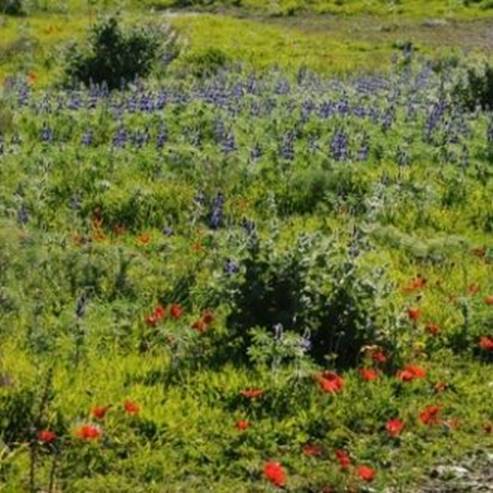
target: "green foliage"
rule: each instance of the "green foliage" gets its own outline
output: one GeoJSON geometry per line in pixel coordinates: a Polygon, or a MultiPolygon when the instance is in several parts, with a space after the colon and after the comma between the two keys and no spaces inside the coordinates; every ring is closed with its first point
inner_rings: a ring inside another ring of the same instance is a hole
{"type": "Polygon", "coordinates": [[[99,84],[106,83],[110,89],[118,88],[135,79],[147,76],[155,63],[161,48],[165,40],[161,39],[162,32],[151,29],[138,28],[127,32],[122,29],[116,17],[110,17],[95,24],[91,31],[87,46],[83,47],[74,44],[66,55],[66,65],[65,73],[68,81],[72,84],[80,82],[86,84],[95,83],[99,84]]]}
{"type": "Polygon", "coordinates": [[[221,49],[215,48],[210,48],[200,52],[191,53],[187,56],[185,61],[187,70],[188,70],[196,76],[201,77],[210,76],[225,68],[230,60],[228,56],[221,49]]]}
{"type": "Polygon", "coordinates": [[[8,15],[12,15],[21,16],[26,14],[24,6],[24,0],[0,0],[0,12],[8,15]]]}

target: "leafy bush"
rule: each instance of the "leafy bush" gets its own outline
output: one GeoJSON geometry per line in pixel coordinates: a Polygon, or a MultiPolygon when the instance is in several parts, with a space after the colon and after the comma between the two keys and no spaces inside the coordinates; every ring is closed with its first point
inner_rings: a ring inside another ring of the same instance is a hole
{"type": "Polygon", "coordinates": [[[123,31],[116,17],[110,17],[99,22],[92,28],[87,46],[74,45],[69,49],[67,57],[66,76],[70,83],[81,82],[85,84],[96,83],[106,83],[110,89],[117,88],[139,77],[145,77],[150,71],[159,54],[161,48],[166,44],[166,40],[162,38],[163,33],[158,30],[141,28],[128,31],[123,31]]]}
{"type": "Polygon", "coordinates": [[[243,347],[251,345],[250,328],[255,327],[271,328],[280,325],[284,329],[310,335],[310,354],[321,363],[328,357],[334,358],[340,366],[352,365],[356,360],[362,347],[370,341],[384,343],[388,342],[383,329],[387,322],[380,317],[380,309],[391,292],[391,287],[383,277],[383,271],[376,269],[369,272],[363,267],[360,256],[367,247],[365,238],[357,234],[346,244],[323,240],[317,237],[300,236],[294,246],[286,251],[276,252],[272,243],[255,241],[250,246],[248,255],[239,269],[244,273],[229,284],[232,294],[232,312],[227,321],[234,337],[240,340],[243,347]]]}
{"type": "Polygon", "coordinates": [[[9,15],[24,15],[26,14],[24,6],[23,0],[0,0],[0,12],[9,15]]]}
{"type": "Polygon", "coordinates": [[[486,63],[481,70],[474,68],[469,68],[467,72],[467,76],[465,81],[458,85],[456,89],[456,94],[460,102],[465,105],[465,107],[473,111],[477,105],[484,109],[489,109],[493,108],[493,67],[486,63]]]}

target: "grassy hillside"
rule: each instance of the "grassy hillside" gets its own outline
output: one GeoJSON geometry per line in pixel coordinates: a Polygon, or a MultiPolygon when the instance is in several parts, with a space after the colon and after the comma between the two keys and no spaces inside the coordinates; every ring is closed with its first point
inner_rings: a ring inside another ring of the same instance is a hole
{"type": "MultiPolygon", "coordinates": [[[[288,493],[414,493],[474,491],[489,488],[493,454],[493,118],[491,110],[493,75],[486,64],[493,50],[488,2],[380,1],[316,2],[263,2],[208,3],[208,11],[151,12],[140,2],[119,2],[122,23],[128,27],[168,24],[178,33],[180,52],[175,59],[162,52],[148,78],[110,92],[105,86],[62,86],[68,43],[83,40],[99,14],[112,12],[117,2],[38,2],[25,17],[0,16],[0,489],[8,493],[288,493]]],[[[102,53],[115,66],[121,50],[102,53]]],[[[153,0],[154,7],[171,4],[153,0]]]]}

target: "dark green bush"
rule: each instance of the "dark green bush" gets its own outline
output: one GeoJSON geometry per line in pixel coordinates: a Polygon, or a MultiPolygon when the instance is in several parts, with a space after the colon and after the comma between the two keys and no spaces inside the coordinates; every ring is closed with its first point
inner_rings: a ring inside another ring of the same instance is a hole
{"type": "Polygon", "coordinates": [[[23,0],[0,0],[0,12],[9,15],[24,15],[26,14],[24,6],[23,0]]]}
{"type": "Polygon", "coordinates": [[[162,38],[163,33],[153,29],[146,29],[142,28],[126,31],[121,28],[117,18],[110,17],[99,22],[92,28],[87,45],[82,47],[77,45],[72,46],[67,55],[66,77],[70,83],[106,83],[110,89],[118,88],[136,78],[148,75],[166,40],[162,38]]]}
{"type": "Polygon", "coordinates": [[[381,307],[392,292],[392,288],[386,281],[380,269],[369,271],[363,267],[360,256],[366,248],[364,236],[355,235],[348,243],[326,242],[320,238],[301,236],[295,244],[286,251],[276,252],[271,242],[253,242],[249,249],[249,254],[240,267],[241,274],[234,275],[230,285],[232,311],[227,323],[232,335],[243,348],[251,344],[250,336],[252,327],[260,327],[270,330],[279,323],[286,330],[297,332],[301,335],[310,332],[311,353],[315,360],[321,363],[329,356],[335,358],[338,365],[347,366],[354,364],[363,345],[376,341],[385,345],[391,339],[385,335],[385,328],[393,325],[381,318],[380,310],[376,306],[381,307]]]}
{"type": "Polygon", "coordinates": [[[468,68],[466,80],[457,86],[455,93],[460,103],[470,110],[474,110],[478,104],[483,109],[493,109],[493,65],[485,64],[481,70],[474,68],[468,68]]]}

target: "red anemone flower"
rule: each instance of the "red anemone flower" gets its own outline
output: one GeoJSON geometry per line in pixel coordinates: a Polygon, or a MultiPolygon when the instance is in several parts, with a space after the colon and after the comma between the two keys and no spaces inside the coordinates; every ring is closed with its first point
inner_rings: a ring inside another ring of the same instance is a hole
{"type": "Polygon", "coordinates": [[[155,309],[153,315],[159,320],[163,319],[165,317],[166,313],[166,311],[164,307],[160,305],[158,305],[155,309]]]}
{"type": "Polygon", "coordinates": [[[410,281],[402,290],[406,293],[410,293],[414,291],[422,289],[426,286],[427,280],[419,275],[418,276],[410,281]]]}
{"type": "Polygon", "coordinates": [[[376,370],[372,368],[360,368],[359,371],[361,378],[365,381],[373,381],[378,379],[379,377],[379,372],[376,370]]]}
{"type": "Polygon", "coordinates": [[[403,370],[398,371],[397,376],[401,381],[407,382],[411,381],[415,379],[424,378],[426,377],[426,371],[420,367],[413,365],[406,365],[403,370]]]}
{"type": "Polygon", "coordinates": [[[207,329],[207,324],[203,319],[199,319],[192,324],[192,328],[198,332],[201,333],[205,332],[207,329]]]}
{"type": "Polygon", "coordinates": [[[429,405],[423,410],[419,413],[419,418],[422,423],[426,425],[431,425],[439,423],[439,416],[441,409],[439,406],[433,405],[429,405]]]}
{"type": "Polygon", "coordinates": [[[425,330],[430,334],[435,336],[436,335],[440,332],[440,326],[437,324],[432,322],[428,322],[426,325],[425,330]]]}
{"type": "Polygon", "coordinates": [[[357,469],[357,473],[360,479],[367,482],[372,482],[374,479],[376,475],[376,471],[372,468],[368,466],[364,465],[360,465],[357,469]]]}
{"type": "Polygon", "coordinates": [[[250,422],[247,420],[238,420],[235,424],[235,426],[238,430],[243,431],[249,428],[250,426],[250,422]]]}
{"type": "Polygon", "coordinates": [[[203,312],[202,316],[202,320],[208,325],[210,325],[214,320],[214,316],[212,312],[213,311],[207,310],[203,312]]]}
{"type": "Polygon", "coordinates": [[[91,415],[93,418],[101,420],[105,418],[106,415],[110,408],[110,406],[94,406],[91,410],[91,415]]]}
{"type": "Polygon", "coordinates": [[[98,440],[102,435],[102,431],[99,427],[94,425],[86,424],[87,425],[82,425],[78,427],[75,431],[75,436],[83,440],[89,441],[94,440],[98,440]]]}
{"type": "Polygon", "coordinates": [[[383,364],[387,362],[387,357],[383,351],[381,350],[376,350],[372,352],[371,357],[374,362],[381,364],[383,364]]]}
{"type": "Polygon", "coordinates": [[[339,463],[340,467],[342,470],[346,470],[349,468],[351,464],[351,460],[349,455],[346,451],[341,449],[337,449],[335,452],[336,458],[339,463]]]}
{"type": "Polygon", "coordinates": [[[246,389],[241,391],[240,394],[245,397],[249,399],[254,399],[260,397],[264,394],[264,390],[256,388],[255,389],[251,388],[253,389],[246,389]]]}
{"type": "Polygon", "coordinates": [[[139,405],[135,402],[130,400],[126,400],[124,403],[124,409],[127,414],[132,415],[137,415],[140,413],[141,409],[139,405]]]}
{"type": "Polygon", "coordinates": [[[484,336],[480,338],[479,346],[480,348],[486,351],[493,351],[493,336],[484,336]]]}
{"type": "Polygon", "coordinates": [[[344,382],[343,378],[338,375],[334,372],[330,371],[326,371],[316,376],[316,378],[319,383],[320,387],[324,392],[329,393],[337,393],[341,391],[344,386],[344,382]]]}
{"type": "Polygon", "coordinates": [[[407,310],[407,314],[410,319],[414,322],[417,322],[421,317],[422,313],[420,309],[416,307],[412,307],[407,310]]]}
{"type": "Polygon", "coordinates": [[[405,423],[401,420],[397,418],[396,419],[392,419],[386,422],[386,429],[390,437],[396,438],[400,435],[405,426],[405,423]]]}
{"type": "Polygon", "coordinates": [[[268,461],[264,467],[264,475],[268,481],[269,481],[274,485],[278,487],[284,487],[286,483],[286,473],[280,463],[273,461],[268,461]]]}
{"type": "Polygon", "coordinates": [[[176,320],[180,318],[183,314],[184,311],[180,304],[172,304],[170,308],[170,316],[176,320]]]}
{"type": "Polygon", "coordinates": [[[39,441],[44,443],[47,444],[53,443],[57,438],[57,437],[56,433],[50,430],[42,430],[37,433],[37,437],[39,441]]]}

